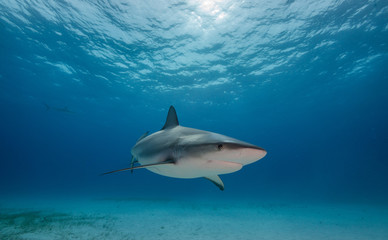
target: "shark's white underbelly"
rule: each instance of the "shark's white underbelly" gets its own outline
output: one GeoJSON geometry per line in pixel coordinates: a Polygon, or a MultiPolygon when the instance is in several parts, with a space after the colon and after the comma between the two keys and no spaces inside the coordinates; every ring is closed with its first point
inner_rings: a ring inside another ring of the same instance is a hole
{"type": "MultiPolygon", "coordinates": [[[[149,171],[165,176],[177,178],[194,178],[211,176],[230,173],[240,170],[242,168],[242,164],[231,162],[216,160],[210,160],[198,158],[182,158],[173,164],[169,164],[147,167],[149,171]]],[[[139,161],[140,165],[143,162],[139,161]]]]}

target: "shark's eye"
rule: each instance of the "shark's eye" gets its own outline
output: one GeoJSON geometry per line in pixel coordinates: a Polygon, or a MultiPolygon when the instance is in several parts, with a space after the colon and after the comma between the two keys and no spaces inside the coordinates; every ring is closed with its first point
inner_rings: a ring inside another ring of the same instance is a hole
{"type": "Polygon", "coordinates": [[[222,150],[223,149],[223,145],[221,144],[220,144],[216,147],[218,147],[218,150],[222,150]]]}

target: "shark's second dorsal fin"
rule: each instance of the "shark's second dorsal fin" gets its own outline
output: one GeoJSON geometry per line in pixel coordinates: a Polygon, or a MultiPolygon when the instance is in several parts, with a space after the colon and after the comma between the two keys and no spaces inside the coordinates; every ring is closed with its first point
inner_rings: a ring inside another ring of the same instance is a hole
{"type": "Polygon", "coordinates": [[[162,129],[162,130],[172,128],[178,126],[179,124],[176,112],[174,107],[172,106],[170,106],[169,110],[165,124],[162,129]]]}
{"type": "Polygon", "coordinates": [[[146,137],[148,136],[149,132],[148,130],[147,132],[146,132],[138,139],[136,143],[140,141],[146,137]]]}

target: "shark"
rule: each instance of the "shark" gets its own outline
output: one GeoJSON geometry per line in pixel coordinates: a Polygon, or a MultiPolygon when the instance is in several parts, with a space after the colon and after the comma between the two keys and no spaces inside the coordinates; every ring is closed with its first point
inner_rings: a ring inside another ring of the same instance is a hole
{"type": "Polygon", "coordinates": [[[73,111],[69,110],[70,109],[66,106],[61,108],[62,107],[53,107],[47,104],[48,103],[44,103],[42,104],[46,107],[46,111],[53,110],[59,112],[70,113],[74,113],[73,111]]]}
{"type": "Polygon", "coordinates": [[[168,177],[188,179],[193,178],[204,178],[214,183],[220,190],[224,190],[224,184],[219,175],[232,173],[240,170],[244,166],[255,162],[263,158],[268,152],[260,147],[240,140],[216,133],[182,126],[179,123],[176,111],[174,107],[170,106],[165,123],[161,130],[150,135],[147,132],[141,136],[131,150],[132,158],[130,167],[103,173],[102,175],[125,171],[137,169],[145,168],[154,173],[168,177]]]}

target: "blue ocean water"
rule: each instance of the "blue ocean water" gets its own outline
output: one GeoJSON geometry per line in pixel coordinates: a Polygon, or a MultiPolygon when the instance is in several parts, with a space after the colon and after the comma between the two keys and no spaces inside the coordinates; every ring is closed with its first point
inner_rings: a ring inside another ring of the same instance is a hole
{"type": "Polygon", "coordinates": [[[195,1],[111,1],[73,0],[47,1],[0,0],[0,195],[7,196],[97,196],[102,198],[110,196],[161,198],[261,198],[364,202],[388,202],[388,2],[384,0],[331,0],[195,1]],[[102,177],[100,173],[130,166],[130,149],[145,131],[156,132],[163,126],[170,105],[175,105],[180,123],[184,126],[217,132],[255,144],[267,150],[267,157],[235,173],[221,176],[225,184],[225,191],[221,191],[208,181],[201,179],[176,179],[160,176],[143,169],[132,174],[125,172],[102,177]]]}

